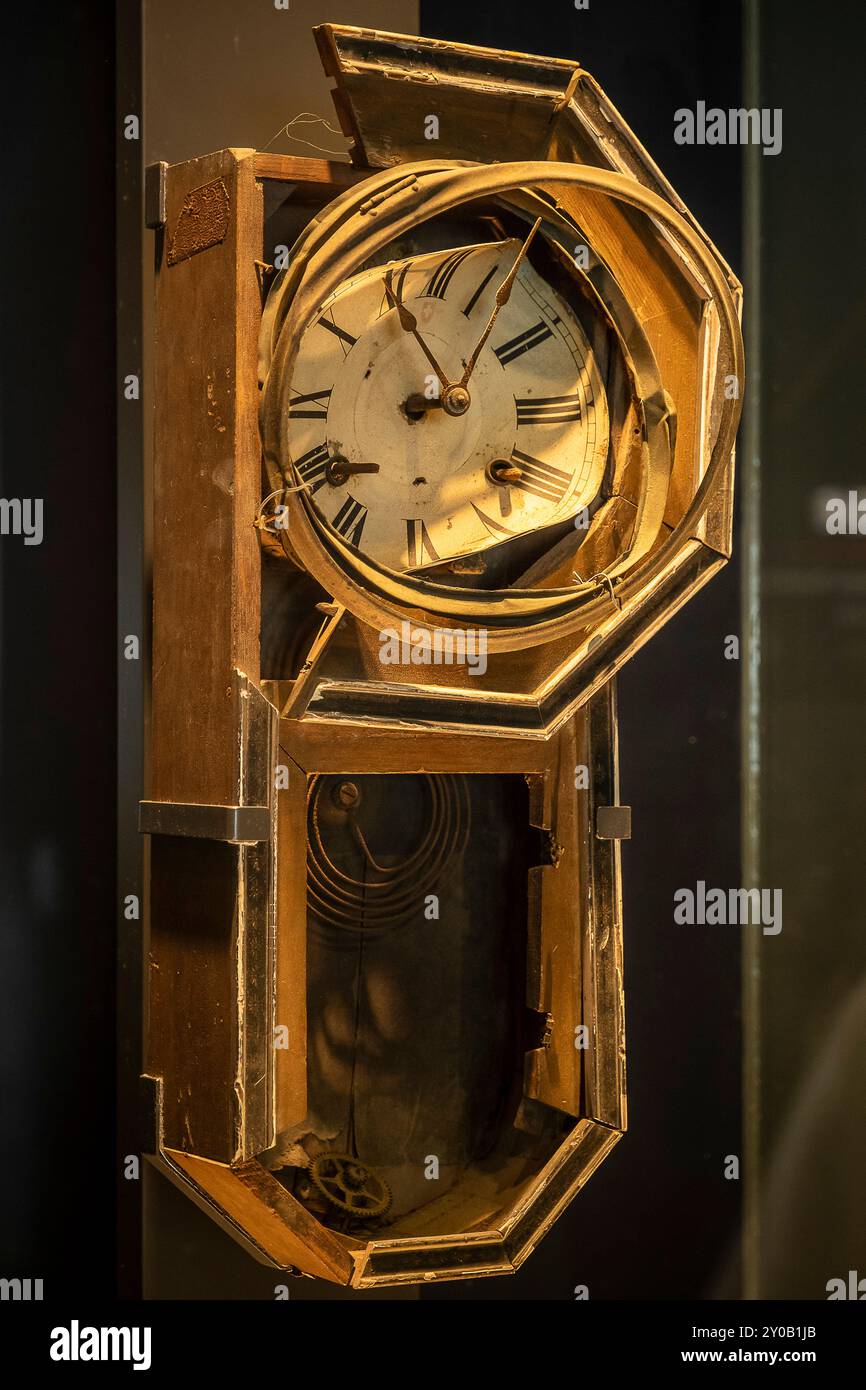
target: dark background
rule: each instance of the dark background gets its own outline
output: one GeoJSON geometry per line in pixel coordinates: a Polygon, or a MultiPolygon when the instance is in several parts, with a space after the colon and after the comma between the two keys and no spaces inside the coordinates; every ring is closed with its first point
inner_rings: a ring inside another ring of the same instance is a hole
{"type": "MultiPolygon", "coordinates": [[[[767,885],[785,888],[785,932],[760,946],[746,1036],[762,1074],[763,1130],[754,1129],[768,1170],[798,1102],[798,1088],[866,966],[859,868],[862,857],[866,617],[862,538],[831,544],[814,523],[815,489],[857,487],[864,473],[859,412],[864,329],[863,218],[859,7],[762,4],[759,105],[784,106],[784,153],[755,162],[763,222],[752,216],[744,267],[742,150],[675,146],[672,113],[678,106],[743,104],[740,6],[600,2],[576,13],[565,2],[479,6],[424,0],[419,28],[429,35],[577,59],[597,77],[746,285],[753,451],[740,464],[762,506],[751,555],[736,536],[735,561],[629,664],[620,679],[622,798],[634,807],[634,837],[623,853],[630,1131],[516,1278],[425,1288],[424,1299],[568,1299],[579,1282],[596,1298],[676,1299],[736,1294],[742,1184],[723,1180],[724,1156],[741,1153],[742,1047],[740,940],[734,928],[674,928],[671,899],[677,886],[741,883],[741,664],[723,659],[725,635],[741,632],[741,579],[763,586],[758,777],[762,799],[754,836],[767,885]]],[[[116,245],[115,23],[111,6],[90,3],[8,14],[3,92],[7,190],[3,200],[2,495],[45,497],[45,542],[34,548],[11,536],[0,541],[0,864],[2,868],[2,1275],[45,1278],[47,1297],[80,1281],[95,1299],[137,1287],[137,1190],[124,1183],[116,1249],[117,1154],[136,1148],[128,1084],[118,1132],[115,1101],[116,951],[125,947],[116,864],[137,854],[135,837],[116,840],[118,670],[116,571],[138,563],[137,553],[116,555],[116,428],[123,364],[115,358],[116,252],[128,269],[130,244],[116,245]]],[[[256,1265],[164,1183],[150,1194],[150,1257],[165,1296],[272,1297],[273,1274],[256,1265]]],[[[787,1211],[790,1247],[766,1251],[764,1293],[823,1298],[826,1279],[866,1260],[845,1206],[836,1216],[837,1242],[797,1259],[800,1206],[787,1211]]],[[[797,1196],[821,1225],[821,1203],[841,1179],[801,1145],[807,1174],[797,1196]]],[[[862,1112],[862,1067],[852,1069],[851,1106],[826,1122],[844,1135],[862,1112]]],[[[128,1019],[129,979],[120,972],[127,1082],[138,1022],[128,1019]]],[[[121,312],[129,315],[130,281],[120,281],[121,312]]],[[[121,505],[140,506],[127,480],[121,505]]],[[[120,7],[134,34],[135,5],[120,7]]]]}
{"type": "Polygon", "coordinates": [[[82,1279],[95,1297],[110,1296],[115,1288],[115,1011],[116,869],[115,422],[118,396],[115,357],[115,120],[113,7],[94,4],[15,8],[6,16],[2,84],[5,185],[2,198],[2,496],[44,498],[44,541],[35,547],[9,535],[0,541],[0,811],[1,941],[2,1202],[0,1274],[44,1278],[46,1298],[82,1279]]]}

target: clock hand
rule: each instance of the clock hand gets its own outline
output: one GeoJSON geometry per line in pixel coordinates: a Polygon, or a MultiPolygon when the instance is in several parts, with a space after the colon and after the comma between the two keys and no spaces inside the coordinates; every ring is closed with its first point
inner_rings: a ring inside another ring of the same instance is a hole
{"type": "Polygon", "coordinates": [[[325,469],[326,480],[331,486],[336,487],[342,486],[350,477],[359,474],[374,474],[380,472],[380,466],[375,463],[352,462],[341,455],[335,455],[329,461],[325,469]]]}
{"type": "Polygon", "coordinates": [[[532,240],[543,220],[540,216],[535,222],[524,242],[506,278],[497,291],[493,311],[477,345],[468,362],[459,385],[466,389],[480,353],[492,330],[500,311],[508,303],[516,276],[532,240]]]}
{"type": "Polygon", "coordinates": [[[485,470],[486,475],[490,481],[498,485],[505,486],[512,483],[519,482],[523,475],[523,471],[511,459],[503,458],[495,458],[489,462],[485,470]]]}
{"type": "Polygon", "coordinates": [[[442,408],[443,404],[441,396],[431,398],[422,393],[414,392],[409,395],[404,403],[403,408],[408,416],[413,419],[420,419],[430,410],[442,408]]]}
{"type": "Polygon", "coordinates": [[[386,294],[392,305],[397,311],[401,327],[407,332],[413,335],[421,348],[439,380],[445,395],[449,391],[451,384],[443,372],[426,343],[418,331],[416,318],[400,298],[395,295],[392,285],[393,268],[389,268],[386,272],[384,279],[384,283],[386,294]]]}

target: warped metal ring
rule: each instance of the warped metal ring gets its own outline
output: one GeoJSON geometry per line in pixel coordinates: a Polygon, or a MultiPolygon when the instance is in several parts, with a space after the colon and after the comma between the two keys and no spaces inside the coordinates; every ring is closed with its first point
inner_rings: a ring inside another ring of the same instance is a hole
{"type": "MultiPolygon", "coordinates": [[[[740,382],[744,375],[742,338],[734,298],[713,250],[670,203],[629,176],[604,169],[556,162],[529,161],[492,165],[427,161],[387,170],[340,196],[313,220],[294,248],[292,262],[276,292],[262,349],[266,356],[260,418],[266,464],[276,487],[290,464],[287,402],[293,364],[301,338],[330,290],[367,258],[415,225],[475,197],[500,195],[508,189],[571,184],[631,205],[665,228],[702,278],[718,310],[722,353],[740,382]]],[[[380,626],[410,614],[421,622],[477,626],[486,630],[490,649],[513,650],[578,631],[609,614],[613,606],[607,587],[590,581],[568,589],[529,589],[486,592],[443,585],[400,574],[357,553],[318,517],[304,493],[289,498],[293,549],[320,582],[363,621],[380,626]]],[[[740,395],[722,400],[719,425],[707,467],[683,515],[653,552],[640,556],[615,585],[621,602],[638,596],[663,572],[686,540],[693,538],[731,456],[741,407],[740,395]]]]}

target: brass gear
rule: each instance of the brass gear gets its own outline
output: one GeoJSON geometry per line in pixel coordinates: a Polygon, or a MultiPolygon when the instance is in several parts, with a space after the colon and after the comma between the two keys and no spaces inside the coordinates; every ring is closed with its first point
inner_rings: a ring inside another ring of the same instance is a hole
{"type": "Polygon", "coordinates": [[[308,1175],[314,1186],[330,1205],[359,1219],[383,1216],[391,1206],[392,1196],[388,1184],[356,1158],[346,1154],[324,1152],[312,1159],[308,1169],[308,1175]]]}

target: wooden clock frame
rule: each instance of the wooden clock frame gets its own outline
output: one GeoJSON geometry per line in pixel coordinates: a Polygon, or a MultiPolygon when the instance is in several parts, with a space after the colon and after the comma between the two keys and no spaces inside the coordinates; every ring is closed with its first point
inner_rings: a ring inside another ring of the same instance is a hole
{"type": "MultiPolygon", "coordinates": [[[[255,521],[262,497],[262,456],[258,425],[257,350],[263,299],[263,185],[278,182],[313,211],[370,169],[231,148],[182,164],[148,170],[148,222],[156,232],[156,316],[152,714],[148,796],[141,806],[141,830],[150,836],[146,1073],[151,1121],[148,1147],[155,1164],[261,1261],[358,1287],[512,1272],[626,1130],[620,839],[629,833],[627,808],[620,808],[614,672],[725,560],[730,550],[732,461],[711,507],[672,571],[628,614],[615,610],[572,651],[530,657],[529,679],[515,704],[527,717],[507,723],[484,692],[464,691],[466,717],[424,713],[424,691],[410,690],[411,707],[394,712],[339,705],[339,661],[329,640],[337,627],[355,629],[340,651],[363,651],[362,625],[341,609],[330,612],[301,682],[262,680],[259,659],[262,549],[255,521]],[[527,1006],[548,1022],[546,1042],[526,1054],[524,1095],[574,1120],[552,1157],[530,1177],[516,1173],[495,1191],[468,1180],[445,1217],[433,1200],[413,1230],[362,1239],[326,1228],[258,1161],[280,1133],[306,1113],[306,785],[313,774],[420,773],[515,774],[528,779],[531,821],[548,840],[547,861],[529,871],[527,1006]],[[589,789],[575,791],[575,769],[590,768],[589,789]],[[580,1024],[588,1028],[589,1047],[574,1045],[580,1024]],[[274,1046],[279,1029],[287,1030],[289,1047],[274,1046]]],[[[672,254],[657,243],[650,256],[630,270],[661,365],[680,385],[681,416],[667,526],[674,526],[702,469],[713,409],[706,377],[727,365],[714,359],[705,298],[677,272],[667,296],[652,279],[653,258],[672,254]]],[[[516,120],[537,157],[545,157],[527,135],[545,100],[585,131],[602,100],[594,83],[580,104],[581,74],[570,65],[523,58],[516,120]]],[[[359,54],[390,38],[325,26],[318,36],[331,73],[343,78],[341,104],[347,126],[368,141],[354,156],[363,166],[382,165],[368,121],[375,84],[360,102],[348,71],[359,54]]],[[[497,55],[412,39],[470,104],[479,92],[470,64],[515,63],[514,55],[497,55]]],[[[633,221],[617,211],[609,227],[595,209],[595,243],[628,260],[637,245],[633,221]]],[[[660,187],[660,176],[642,152],[627,171],[660,187]]],[[[563,159],[563,132],[548,121],[546,139],[563,159]]],[[[614,511],[635,505],[623,492],[614,511]]],[[[740,286],[724,268],[737,301],[740,286]]],[[[351,655],[341,674],[353,679],[351,655]]]]}

